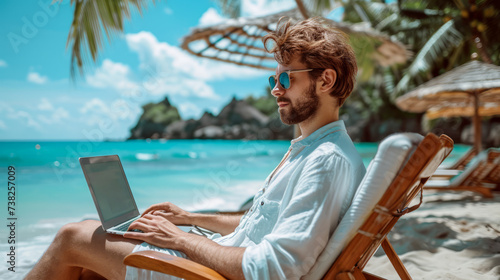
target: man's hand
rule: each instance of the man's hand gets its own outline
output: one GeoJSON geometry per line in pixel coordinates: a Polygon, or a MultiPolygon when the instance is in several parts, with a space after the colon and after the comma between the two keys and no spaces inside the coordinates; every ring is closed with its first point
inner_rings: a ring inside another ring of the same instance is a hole
{"type": "Polygon", "coordinates": [[[213,241],[201,236],[184,232],[163,216],[150,214],[145,214],[130,225],[129,230],[140,230],[143,232],[126,232],[124,235],[125,238],[137,239],[162,248],[167,248],[183,252],[193,261],[198,262],[219,272],[230,279],[243,279],[242,261],[245,248],[239,247],[227,247],[219,245],[213,241]]]}
{"type": "Polygon", "coordinates": [[[129,231],[124,234],[125,238],[137,239],[162,248],[168,248],[176,250],[182,250],[182,243],[189,234],[181,230],[166,218],[161,215],[154,214],[146,214],[132,223],[129,228],[129,230],[139,230],[143,232],[131,232],[129,231]]]}
{"type": "Polygon", "coordinates": [[[222,235],[226,235],[234,231],[238,225],[241,217],[241,215],[219,215],[196,213],[192,213],[184,210],[170,202],[165,202],[163,203],[155,204],[146,209],[142,215],[143,218],[147,215],[159,216],[167,220],[176,225],[196,225],[209,230],[220,233],[222,235]]]}
{"type": "Polygon", "coordinates": [[[193,224],[191,217],[191,213],[186,211],[175,205],[169,202],[165,202],[150,206],[142,215],[143,218],[146,214],[156,215],[162,217],[166,219],[172,223],[176,225],[189,225],[193,224]]]}

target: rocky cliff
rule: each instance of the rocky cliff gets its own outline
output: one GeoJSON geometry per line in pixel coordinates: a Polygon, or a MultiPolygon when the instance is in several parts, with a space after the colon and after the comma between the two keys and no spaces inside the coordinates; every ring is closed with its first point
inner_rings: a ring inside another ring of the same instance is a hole
{"type": "MultiPolygon", "coordinates": [[[[253,139],[272,140],[277,139],[288,140],[293,138],[293,127],[283,124],[280,120],[275,99],[272,95],[258,98],[250,97],[244,100],[238,100],[234,97],[216,116],[206,111],[198,120],[191,119],[182,121],[176,107],[170,104],[168,98],[156,104],[150,103],[143,106],[144,111],[135,127],[131,129],[130,139],[162,138],[169,139],[253,139]]],[[[342,108],[340,118],[344,120],[349,134],[355,142],[376,142],[393,133],[402,132],[416,132],[422,134],[433,132],[439,135],[443,133],[449,135],[456,143],[473,144],[473,131],[470,118],[456,118],[440,119],[429,122],[424,120],[421,114],[411,114],[391,108],[389,117],[382,114],[369,113],[347,102],[342,108]]],[[[485,147],[500,147],[500,117],[483,119],[482,139],[485,147]]]]}
{"type": "Polygon", "coordinates": [[[177,108],[171,105],[167,97],[164,100],[158,103],[149,103],[143,106],[143,113],[139,119],[138,123],[131,130],[131,134],[130,139],[159,138],[164,128],[177,121],[181,119],[179,114],[177,108]]]}
{"type": "Polygon", "coordinates": [[[276,139],[291,139],[293,134],[293,127],[282,124],[277,113],[277,106],[274,111],[275,113],[268,116],[244,100],[238,100],[234,97],[216,116],[206,111],[199,120],[192,119],[186,120],[181,119],[176,108],[167,99],[157,104],[148,104],[142,107],[144,111],[135,127],[131,129],[131,135],[130,139],[160,138],[171,139],[276,139]]]}

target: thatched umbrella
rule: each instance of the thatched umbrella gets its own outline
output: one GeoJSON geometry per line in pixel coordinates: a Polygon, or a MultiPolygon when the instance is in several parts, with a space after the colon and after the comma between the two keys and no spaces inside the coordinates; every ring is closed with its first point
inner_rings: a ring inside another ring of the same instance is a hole
{"type": "MultiPolygon", "coordinates": [[[[194,55],[235,64],[248,66],[261,69],[274,70],[276,66],[275,58],[265,51],[261,39],[263,36],[276,28],[276,24],[281,16],[286,16],[292,19],[304,19],[298,9],[293,9],[288,11],[278,13],[262,17],[229,19],[223,23],[212,26],[194,28],[189,35],[183,38],[181,47],[194,55]]],[[[354,35],[377,43],[376,52],[371,55],[373,59],[383,66],[391,65],[397,63],[404,63],[411,54],[401,43],[393,41],[387,36],[375,30],[365,23],[351,24],[326,20],[333,26],[352,36],[354,35]]]]}
{"type": "Polygon", "coordinates": [[[412,91],[396,99],[396,104],[400,109],[411,112],[428,112],[428,117],[433,118],[440,117],[463,116],[472,116],[474,128],[474,143],[475,147],[479,152],[481,149],[481,116],[488,116],[500,114],[500,67],[498,66],[477,61],[472,61],[453,69],[421,85],[412,91]]]}

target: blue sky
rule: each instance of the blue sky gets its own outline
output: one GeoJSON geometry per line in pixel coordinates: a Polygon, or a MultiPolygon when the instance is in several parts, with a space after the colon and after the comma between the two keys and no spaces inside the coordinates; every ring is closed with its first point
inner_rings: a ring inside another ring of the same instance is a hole
{"type": "MultiPolygon", "coordinates": [[[[205,111],[216,113],[234,96],[243,98],[249,95],[260,96],[265,94],[267,78],[272,72],[242,67],[195,57],[180,49],[181,38],[189,33],[192,27],[214,24],[223,20],[219,9],[212,0],[183,1],[179,0],[161,1],[149,6],[142,16],[136,13],[125,23],[125,33],[104,46],[97,63],[88,68],[84,77],[79,78],[76,84],[70,82],[70,51],[66,49],[66,42],[73,15],[73,9],[68,0],[51,5],[52,0],[0,1],[0,101],[0,140],[79,140],[124,139],[129,136],[129,131],[136,123],[142,111],[141,106],[149,102],[157,102],[168,96],[171,102],[178,107],[183,118],[197,118],[205,111]]],[[[294,7],[294,0],[275,1],[270,4],[263,0],[244,0],[242,9],[245,16],[257,16],[294,7]]]]}

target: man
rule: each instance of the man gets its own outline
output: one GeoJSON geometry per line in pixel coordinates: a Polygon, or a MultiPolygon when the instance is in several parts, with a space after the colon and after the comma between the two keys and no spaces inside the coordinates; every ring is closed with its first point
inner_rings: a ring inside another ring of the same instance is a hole
{"type": "Polygon", "coordinates": [[[28,276],[33,279],[71,279],[102,276],[109,279],[123,279],[125,275],[132,276],[137,271],[122,264],[123,258],[133,251],[150,249],[185,257],[214,269],[229,279],[297,279],[308,273],[317,258],[348,207],[365,171],[362,161],[346,131],[343,123],[339,118],[339,109],[353,89],[357,70],[354,54],[344,34],[325,26],[319,19],[311,19],[292,25],[288,22],[280,21],[276,32],[269,33],[264,39],[264,44],[275,43],[270,49],[279,64],[274,75],[269,78],[273,94],[277,99],[281,120],[287,124],[298,124],[302,133],[301,137],[293,140],[290,149],[276,169],[267,178],[263,187],[255,196],[253,205],[244,216],[207,215],[187,212],[168,202],[151,206],[130,228],[143,231],[125,233],[124,238],[104,233],[97,221],[87,221],[66,225],[58,233],[54,241],[28,276]],[[193,224],[219,233],[223,236],[214,240],[181,231],[175,224],[193,224]]]}

